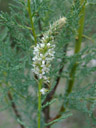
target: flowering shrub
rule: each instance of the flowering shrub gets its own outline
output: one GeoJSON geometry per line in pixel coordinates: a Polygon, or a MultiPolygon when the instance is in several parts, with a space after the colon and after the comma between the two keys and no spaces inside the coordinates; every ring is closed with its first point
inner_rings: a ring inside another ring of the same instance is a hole
{"type": "Polygon", "coordinates": [[[8,13],[1,11],[0,14],[0,80],[0,111],[9,110],[14,113],[14,118],[20,127],[21,128],[50,128],[61,127],[65,127],[66,121],[74,121],[71,128],[79,122],[81,128],[81,119],[82,121],[82,128],[89,127],[91,128],[96,125],[95,115],[96,97],[96,80],[95,82],[96,64],[95,62],[96,58],[96,32],[95,24],[96,20],[96,7],[96,2],[89,0],[50,0],[17,0],[13,0],[13,4],[10,4],[10,12],[8,13]],[[76,117],[77,121],[76,121],[72,120],[76,117]],[[78,118],[74,113],[78,114],[78,118]]]}

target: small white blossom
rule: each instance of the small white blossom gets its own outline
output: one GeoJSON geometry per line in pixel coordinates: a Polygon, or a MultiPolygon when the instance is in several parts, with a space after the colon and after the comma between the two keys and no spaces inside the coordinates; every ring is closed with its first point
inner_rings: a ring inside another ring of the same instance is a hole
{"type": "Polygon", "coordinates": [[[46,45],[44,44],[40,43],[42,44],[40,44],[42,48],[46,45]]]}
{"type": "Polygon", "coordinates": [[[50,43],[48,43],[47,46],[50,46],[50,43]]]}
{"type": "Polygon", "coordinates": [[[45,95],[47,91],[47,89],[43,88],[40,90],[41,94],[45,95]]]}

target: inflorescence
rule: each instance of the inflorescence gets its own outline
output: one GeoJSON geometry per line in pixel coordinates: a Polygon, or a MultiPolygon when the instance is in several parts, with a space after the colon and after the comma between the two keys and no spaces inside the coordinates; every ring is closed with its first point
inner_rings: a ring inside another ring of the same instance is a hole
{"type": "Polygon", "coordinates": [[[62,18],[61,18],[50,26],[50,28],[43,36],[40,42],[40,43],[37,44],[34,48],[33,54],[34,56],[32,60],[33,60],[33,67],[32,71],[37,75],[38,79],[42,79],[43,81],[44,82],[50,83],[48,82],[50,82],[50,78],[48,77],[50,70],[51,66],[51,62],[53,61],[55,53],[55,48],[54,37],[57,33],[59,29],[60,29],[64,26],[66,22],[66,18],[64,17],[62,18]]]}
{"type": "Polygon", "coordinates": [[[38,44],[36,45],[38,46],[34,47],[34,50],[33,55],[34,53],[33,62],[33,72],[37,75],[39,79],[43,79],[43,81],[48,82],[49,82],[49,77],[47,76],[50,70],[51,64],[51,63],[54,58],[55,50],[54,52],[55,45],[50,43],[45,43],[43,42],[38,44]]]}

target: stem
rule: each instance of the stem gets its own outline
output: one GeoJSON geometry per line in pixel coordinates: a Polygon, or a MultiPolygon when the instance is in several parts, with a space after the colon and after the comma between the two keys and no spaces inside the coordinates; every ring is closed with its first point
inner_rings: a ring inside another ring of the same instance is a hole
{"type": "Polygon", "coordinates": [[[38,128],[40,128],[41,115],[41,92],[40,92],[42,84],[42,80],[40,80],[38,84],[38,128]]]}
{"type": "Polygon", "coordinates": [[[81,5],[84,4],[80,13],[81,19],[80,17],[79,24],[78,33],[77,37],[78,37],[76,40],[74,53],[78,53],[80,51],[82,40],[83,31],[84,27],[85,13],[85,3],[84,5],[85,0],[81,0],[80,4],[81,2],[81,5]]]}
{"type": "Polygon", "coordinates": [[[34,38],[35,44],[37,44],[37,39],[34,26],[33,20],[31,12],[31,7],[30,0],[28,0],[28,11],[30,19],[32,30],[32,31],[34,38]]]}
{"type": "MultiPolygon", "coordinates": [[[[16,116],[16,118],[19,118],[17,119],[22,120],[21,116],[17,109],[17,107],[14,101],[13,100],[12,96],[10,92],[8,92],[8,97],[11,102],[11,106],[16,116]]],[[[19,123],[19,124],[21,128],[25,128],[24,125],[19,123]]]]}
{"type": "MultiPolygon", "coordinates": [[[[60,118],[63,112],[65,112],[65,108],[62,106],[60,109],[59,114],[58,114],[54,117],[50,119],[50,123],[51,122],[60,118]]],[[[55,123],[57,122],[53,122],[50,126],[54,124],[55,123]]]]}
{"type": "Polygon", "coordinates": [[[82,35],[83,38],[85,38],[89,40],[93,43],[95,42],[92,38],[85,35],[82,35]]]}
{"type": "MultiPolygon", "coordinates": [[[[85,3],[84,5],[85,0],[81,0],[80,4],[81,2],[81,5],[84,4],[80,13],[81,19],[80,17],[79,24],[78,33],[75,44],[74,54],[76,54],[80,52],[82,42],[82,38],[84,26],[85,14],[85,3]]],[[[71,93],[74,83],[75,80],[74,77],[78,64],[78,62],[74,62],[76,63],[74,64],[69,75],[70,76],[70,80],[68,82],[68,87],[66,91],[67,95],[67,96],[71,93]]]]}
{"type": "Polygon", "coordinates": [[[42,27],[40,17],[38,12],[37,15],[39,19],[38,18],[38,23],[39,31],[41,32],[42,31],[42,27]]]}
{"type": "MultiPolygon", "coordinates": [[[[65,58],[63,58],[61,64],[59,64],[63,66],[60,67],[60,69],[58,73],[58,77],[56,79],[56,83],[54,87],[51,92],[47,95],[45,101],[44,99],[43,105],[46,104],[46,103],[51,101],[59,84],[61,77],[60,77],[64,68],[64,63],[65,65],[64,61],[65,63],[65,58]]],[[[55,118],[51,120],[50,117],[50,106],[49,105],[43,109],[45,120],[46,123],[48,123],[54,120],[55,120],[55,118]]],[[[64,57],[66,54],[68,45],[65,45],[64,48],[63,53],[64,51],[64,57]]],[[[48,125],[47,127],[46,125],[46,128],[50,128],[51,126],[52,125],[48,125]]],[[[59,117],[61,113],[59,115],[58,114],[56,118],[60,118],[59,117]]],[[[60,111],[62,110],[63,111],[62,107],[60,111]]]]}
{"type": "MultiPolygon", "coordinates": [[[[80,19],[78,25],[79,23],[78,33],[75,44],[74,54],[75,54],[79,53],[81,48],[82,38],[84,26],[85,12],[85,4],[84,4],[80,13],[80,16],[82,16],[80,19]]],[[[71,70],[70,75],[69,73],[70,79],[68,82],[68,87],[66,91],[66,96],[67,96],[71,93],[75,80],[74,76],[78,65],[78,62],[76,61],[71,70]]],[[[66,106],[65,108],[62,104],[60,111],[59,110],[59,114],[58,114],[52,119],[50,120],[52,121],[58,119],[62,116],[62,113],[66,111],[66,106]]],[[[81,2],[81,6],[85,1],[86,0],[81,0],[80,4],[81,2]]],[[[66,104],[67,107],[68,103],[68,101],[66,104]]]]}
{"type": "MultiPolygon", "coordinates": [[[[46,124],[49,123],[50,117],[50,106],[48,105],[49,106],[45,107],[44,111],[43,109],[45,121],[46,124]]],[[[50,125],[49,125],[47,126],[46,127],[46,128],[50,128],[50,125]]]]}
{"type": "MultiPolygon", "coordinates": [[[[65,58],[62,58],[62,62],[59,64],[62,65],[59,70],[58,73],[58,77],[56,79],[56,83],[54,87],[51,92],[47,95],[45,101],[44,99],[43,105],[46,104],[46,103],[51,101],[54,95],[57,88],[59,84],[62,72],[64,68],[64,66],[65,58]]],[[[68,45],[66,44],[64,47],[63,53],[64,51],[64,57],[66,54],[68,45]]]]}

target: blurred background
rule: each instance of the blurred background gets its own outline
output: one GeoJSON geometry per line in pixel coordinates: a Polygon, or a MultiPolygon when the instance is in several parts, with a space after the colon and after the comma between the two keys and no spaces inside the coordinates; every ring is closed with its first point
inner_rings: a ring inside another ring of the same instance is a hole
{"type": "Polygon", "coordinates": [[[7,12],[5,11],[9,12],[9,5],[8,7],[9,3],[12,3],[12,0],[0,0],[0,11],[2,11],[7,12]]]}

